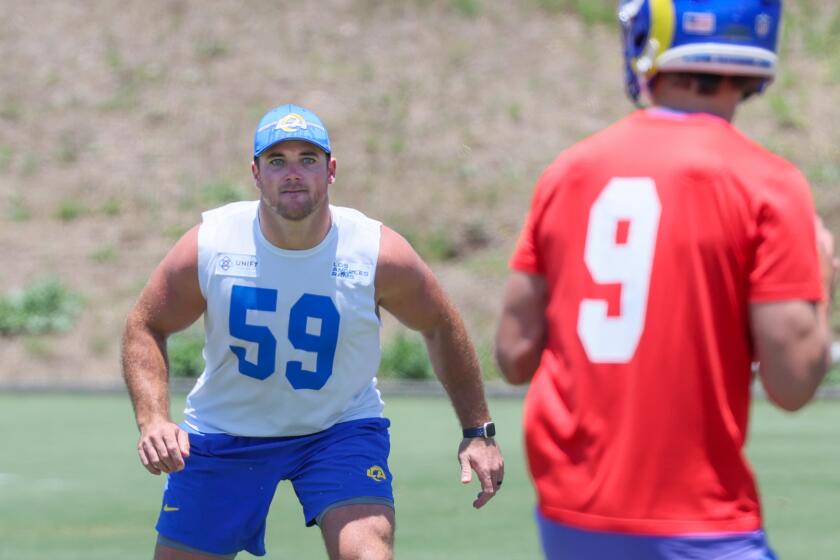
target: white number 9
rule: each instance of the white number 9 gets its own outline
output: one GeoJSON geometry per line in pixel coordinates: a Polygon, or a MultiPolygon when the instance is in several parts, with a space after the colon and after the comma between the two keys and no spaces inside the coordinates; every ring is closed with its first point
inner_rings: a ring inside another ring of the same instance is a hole
{"type": "Polygon", "coordinates": [[[649,286],[661,210],[661,206],[654,182],[651,178],[613,178],[594,202],[590,212],[585,248],[585,262],[595,282],[601,284],[620,284],[620,313],[616,316],[608,316],[608,303],[602,299],[583,299],[580,305],[577,331],[590,361],[594,363],[627,363],[633,358],[644,328],[649,286]],[[619,225],[625,228],[626,239],[620,234],[619,225]]]}

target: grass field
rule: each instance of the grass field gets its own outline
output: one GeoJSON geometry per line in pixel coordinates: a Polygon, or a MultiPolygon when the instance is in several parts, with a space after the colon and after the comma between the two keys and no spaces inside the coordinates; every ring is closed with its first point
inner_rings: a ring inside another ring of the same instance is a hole
{"type": "MultiPolygon", "coordinates": [[[[163,480],[147,474],[137,462],[134,450],[136,434],[127,397],[116,395],[45,395],[0,393],[0,560],[149,559],[163,480]]],[[[524,469],[519,430],[520,400],[493,400],[490,405],[500,430],[499,441],[506,456],[505,490],[482,511],[474,511],[470,505],[478,486],[459,484],[455,449],[459,438],[454,416],[444,399],[391,397],[385,410],[392,419],[392,462],[398,506],[397,555],[401,560],[460,559],[534,559],[539,557],[532,515],[533,494],[524,469]]],[[[840,477],[840,402],[817,402],[796,416],[784,415],[761,402],[754,410],[750,454],[757,468],[764,497],[767,530],[782,559],[836,560],[840,543],[837,517],[840,477]]],[[[323,559],[319,531],[305,528],[291,488],[284,482],[276,495],[267,536],[268,559],[323,559]]]]}

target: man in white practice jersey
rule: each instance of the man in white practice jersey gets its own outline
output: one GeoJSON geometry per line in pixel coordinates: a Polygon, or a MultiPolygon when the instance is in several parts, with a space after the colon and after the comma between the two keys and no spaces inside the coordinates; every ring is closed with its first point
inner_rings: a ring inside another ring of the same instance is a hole
{"type": "Polygon", "coordinates": [[[393,556],[394,510],[390,470],[388,425],[375,379],[380,359],[380,307],[424,336],[435,371],[448,393],[464,431],[459,450],[462,482],[469,482],[474,469],[482,487],[473,507],[482,507],[501,486],[504,469],[484,395],[477,358],[461,320],[428,267],[401,235],[355,210],[329,205],[328,187],[335,179],[336,167],[325,126],[314,113],[294,105],[283,105],[264,115],[254,137],[253,177],[261,199],[230,204],[204,213],[202,222],[186,233],[159,264],[128,317],[123,344],[123,369],[140,432],[138,451],[143,466],[152,474],[169,473],[159,518],[155,559],[231,559],[241,550],[264,556],[265,519],[278,482],[290,480],[301,503],[307,526],[319,525],[330,559],[387,559],[393,556]],[[184,423],[179,426],[169,416],[166,339],[204,314],[206,368],[187,398],[184,423]]]}

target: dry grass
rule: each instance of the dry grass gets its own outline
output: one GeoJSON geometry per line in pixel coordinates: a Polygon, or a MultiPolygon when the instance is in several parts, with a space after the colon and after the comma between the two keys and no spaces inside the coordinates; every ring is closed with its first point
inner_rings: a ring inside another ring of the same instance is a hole
{"type": "MultiPolygon", "coordinates": [[[[207,185],[250,185],[249,150],[253,128],[264,110],[290,100],[316,110],[330,127],[339,168],[333,203],[355,206],[399,229],[428,254],[455,257],[434,263],[481,346],[487,347],[509,254],[536,176],[558,151],[625,114],[631,107],[623,98],[618,40],[614,26],[602,26],[598,9],[579,19],[571,12],[580,2],[537,0],[514,2],[423,0],[406,1],[332,0],[316,3],[263,1],[208,3],[195,0],[154,0],[116,5],[109,1],[60,2],[0,0],[0,205],[0,244],[8,260],[0,272],[3,291],[19,288],[47,274],[56,275],[87,298],[87,308],[75,330],[30,344],[20,339],[0,339],[0,377],[116,377],[119,334],[125,313],[154,265],[178,235],[198,220],[207,185]]],[[[814,182],[817,199],[835,231],[840,231],[840,103],[840,60],[837,47],[838,7],[813,1],[792,5],[783,54],[783,74],[773,90],[785,103],[751,102],[737,121],[749,134],[800,164],[814,182]]]]}

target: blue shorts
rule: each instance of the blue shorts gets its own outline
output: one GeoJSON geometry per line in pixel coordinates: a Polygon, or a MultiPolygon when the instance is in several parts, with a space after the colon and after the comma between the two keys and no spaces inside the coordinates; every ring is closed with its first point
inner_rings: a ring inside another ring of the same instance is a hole
{"type": "Polygon", "coordinates": [[[666,537],[591,531],[571,527],[548,519],[537,510],[536,516],[544,553],[547,560],[573,559],[602,560],[613,560],[618,558],[632,560],[777,560],[777,557],[769,547],[763,530],[741,533],[679,535],[666,537]]]}
{"type": "Polygon", "coordinates": [[[156,528],[161,536],[199,551],[224,555],[246,550],[256,556],[264,555],[265,522],[276,487],[281,480],[290,480],[302,506],[306,525],[313,526],[324,512],[337,505],[348,503],[379,503],[393,507],[392,477],[387,464],[390,447],[388,428],[391,422],[384,418],[370,418],[336,424],[327,430],[306,436],[265,438],[231,436],[226,434],[190,434],[190,455],[183,470],[169,475],[164,491],[161,512],[156,528]]]}

